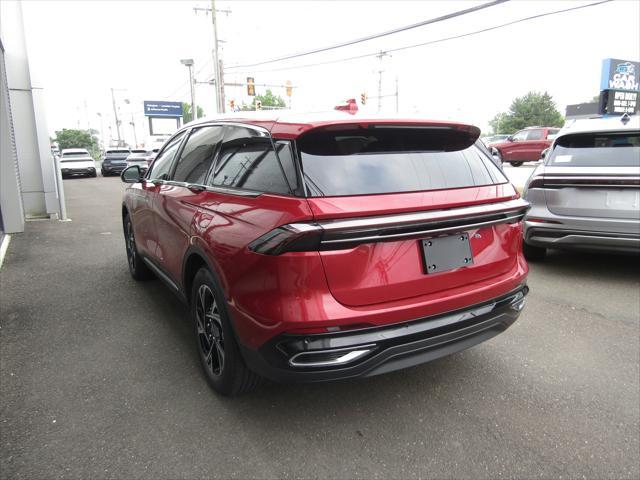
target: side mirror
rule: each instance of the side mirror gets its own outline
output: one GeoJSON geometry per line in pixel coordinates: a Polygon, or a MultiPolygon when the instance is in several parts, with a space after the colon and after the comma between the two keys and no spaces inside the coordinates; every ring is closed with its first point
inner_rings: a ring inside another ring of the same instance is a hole
{"type": "Polygon", "coordinates": [[[506,139],[508,142],[512,142],[514,141],[513,136],[514,135],[511,135],[506,138],[506,139]]]}
{"type": "Polygon", "coordinates": [[[545,161],[547,157],[550,150],[550,148],[547,148],[541,152],[541,160],[545,161]]]}
{"type": "Polygon", "coordinates": [[[142,179],[142,173],[140,167],[137,165],[133,165],[124,169],[121,174],[121,180],[125,183],[139,183],[142,179]]]}

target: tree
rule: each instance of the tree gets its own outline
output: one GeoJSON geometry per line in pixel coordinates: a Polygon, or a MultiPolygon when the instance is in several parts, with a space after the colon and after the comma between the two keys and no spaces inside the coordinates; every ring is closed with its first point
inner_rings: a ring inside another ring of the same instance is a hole
{"type": "Polygon", "coordinates": [[[561,113],[557,110],[556,105],[551,96],[546,92],[542,93],[536,92],[530,92],[522,97],[518,97],[513,100],[508,112],[499,112],[489,123],[492,129],[495,134],[511,134],[521,129],[531,126],[538,126],[561,127],[564,123],[564,119],[561,113]]]}
{"type": "Polygon", "coordinates": [[[63,129],[60,131],[56,131],[56,136],[55,141],[58,142],[60,150],[71,148],[85,148],[90,152],[93,158],[99,158],[99,146],[98,141],[92,132],[87,130],[67,129],[63,129]]]}
{"type": "Polygon", "coordinates": [[[261,101],[263,107],[277,107],[282,108],[286,107],[285,100],[281,97],[277,95],[274,95],[270,89],[267,89],[265,95],[256,95],[254,98],[253,105],[255,108],[256,101],[261,101]]]}
{"type": "MultiPolygon", "coordinates": [[[[183,123],[187,123],[191,121],[192,119],[191,104],[189,103],[182,102],[182,111],[183,123]]],[[[200,118],[204,117],[204,111],[202,107],[198,106],[197,107],[197,117],[200,118]]]]}

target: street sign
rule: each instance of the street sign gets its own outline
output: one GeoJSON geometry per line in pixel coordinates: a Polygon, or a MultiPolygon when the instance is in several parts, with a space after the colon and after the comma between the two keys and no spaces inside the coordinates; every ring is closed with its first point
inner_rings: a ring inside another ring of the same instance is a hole
{"type": "Polygon", "coordinates": [[[182,106],[181,102],[161,101],[144,101],[144,115],[152,117],[182,117],[182,106]]]}

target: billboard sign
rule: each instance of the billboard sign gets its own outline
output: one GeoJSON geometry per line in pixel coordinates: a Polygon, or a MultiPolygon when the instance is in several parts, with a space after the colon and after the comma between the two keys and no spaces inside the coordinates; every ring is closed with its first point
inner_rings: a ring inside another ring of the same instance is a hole
{"type": "Polygon", "coordinates": [[[606,114],[621,115],[626,113],[630,115],[638,114],[639,110],[638,96],[639,96],[638,92],[633,92],[613,90],[606,93],[609,95],[606,98],[606,114]]]}
{"type": "Polygon", "coordinates": [[[640,62],[609,58],[603,60],[600,91],[609,90],[640,92],[640,62]]]}
{"type": "Polygon", "coordinates": [[[152,117],[174,117],[172,118],[182,117],[182,106],[181,102],[163,101],[144,101],[144,115],[152,117]]]}

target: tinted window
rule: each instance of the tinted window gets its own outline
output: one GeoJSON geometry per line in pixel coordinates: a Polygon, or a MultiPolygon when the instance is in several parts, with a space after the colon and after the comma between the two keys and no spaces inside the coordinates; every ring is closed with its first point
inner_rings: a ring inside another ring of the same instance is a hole
{"type": "Polygon", "coordinates": [[[62,155],[63,158],[76,156],[74,157],[76,157],[80,156],[85,157],[89,155],[89,153],[87,152],[64,152],[62,155]]]}
{"type": "Polygon", "coordinates": [[[512,140],[515,141],[522,141],[526,140],[528,131],[520,131],[513,135],[512,140]]]}
{"type": "Polygon", "coordinates": [[[291,143],[287,141],[275,141],[275,146],[279,160],[285,173],[286,178],[292,190],[296,190],[299,186],[298,183],[296,169],[292,149],[291,143]]]}
{"type": "Polygon", "coordinates": [[[286,194],[290,192],[270,139],[267,133],[243,127],[227,127],[224,140],[210,183],[215,186],[238,188],[267,192],[286,194]]]}
{"type": "Polygon", "coordinates": [[[222,140],[223,128],[216,126],[211,126],[193,129],[182,152],[173,175],[174,181],[199,184],[203,184],[213,160],[216,148],[222,140]]]}
{"type": "Polygon", "coordinates": [[[303,138],[299,143],[304,177],[310,196],[331,196],[404,192],[456,188],[503,183],[507,180],[487,155],[476,146],[452,137],[453,145],[463,149],[449,151],[450,143],[443,140],[447,136],[442,132],[418,133],[418,139],[408,135],[403,138],[403,132],[397,131],[391,135],[381,132],[363,132],[325,134],[323,138],[319,138],[313,143],[323,146],[324,151],[307,147],[303,138]],[[433,142],[429,141],[428,135],[433,135],[433,142]],[[331,143],[337,144],[335,148],[330,147],[331,143]]]}
{"type": "Polygon", "coordinates": [[[565,135],[556,140],[556,144],[548,160],[547,165],[568,167],[577,166],[581,167],[596,166],[631,166],[640,167],[640,132],[632,133],[596,133],[565,135]]]}
{"type": "Polygon", "coordinates": [[[529,130],[527,136],[527,140],[540,140],[543,138],[544,132],[542,129],[532,129],[534,130],[529,130]]]}
{"type": "Polygon", "coordinates": [[[555,139],[559,131],[559,129],[549,129],[547,136],[547,139],[555,139]]]}
{"type": "Polygon", "coordinates": [[[181,141],[184,136],[185,132],[181,132],[174,137],[173,137],[162,151],[156,158],[152,165],[150,172],[147,178],[151,179],[166,180],[169,178],[169,173],[175,156],[179,148],[181,141]]]}

